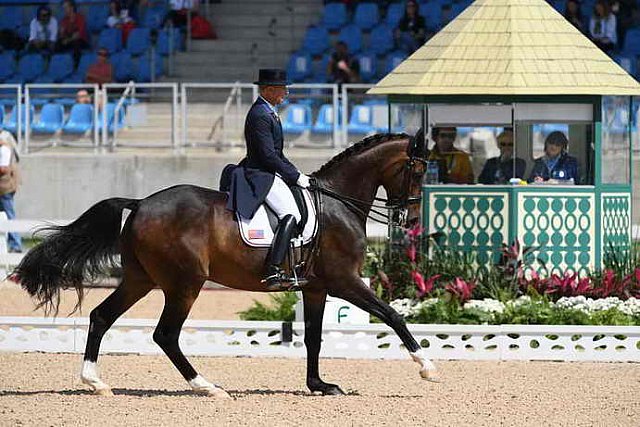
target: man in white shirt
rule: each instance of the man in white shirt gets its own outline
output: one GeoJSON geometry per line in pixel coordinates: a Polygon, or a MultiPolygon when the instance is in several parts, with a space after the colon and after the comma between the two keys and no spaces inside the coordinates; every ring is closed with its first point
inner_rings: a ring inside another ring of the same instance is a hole
{"type": "MultiPolygon", "coordinates": [[[[18,170],[17,163],[18,159],[16,154],[17,146],[16,142],[12,134],[5,130],[0,130],[0,209],[6,213],[8,219],[12,219],[16,218],[14,206],[14,195],[17,189],[18,183],[18,170]]],[[[10,252],[22,252],[21,237],[16,233],[8,233],[8,246],[10,252]]]]}
{"type": "Polygon", "coordinates": [[[28,51],[39,51],[46,50],[53,52],[55,44],[57,40],[58,32],[58,24],[56,18],[52,16],[51,9],[46,6],[40,6],[37,11],[37,17],[33,19],[30,24],[30,31],[28,47],[28,51]]]}

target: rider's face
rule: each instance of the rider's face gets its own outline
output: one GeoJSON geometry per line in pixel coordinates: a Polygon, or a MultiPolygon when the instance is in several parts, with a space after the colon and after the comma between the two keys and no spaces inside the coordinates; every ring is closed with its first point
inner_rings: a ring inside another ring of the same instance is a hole
{"type": "Polygon", "coordinates": [[[267,86],[264,90],[263,95],[267,100],[271,104],[275,106],[282,104],[288,94],[288,90],[286,86],[267,86]]]}

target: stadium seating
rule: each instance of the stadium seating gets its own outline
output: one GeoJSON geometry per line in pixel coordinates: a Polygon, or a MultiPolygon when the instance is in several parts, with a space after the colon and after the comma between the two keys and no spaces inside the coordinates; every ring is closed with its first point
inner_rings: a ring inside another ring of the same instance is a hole
{"type": "Polygon", "coordinates": [[[109,10],[108,5],[104,4],[93,4],[89,6],[88,11],[85,15],[88,29],[92,32],[98,32],[106,27],[106,22],[108,18],[109,14],[109,10]]]}
{"type": "Polygon", "coordinates": [[[363,52],[357,56],[359,67],[359,71],[360,77],[363,82],[368,83],[372,82],[375,78],[377,74],[377,60],[376,55],[372,52],[363,52]]]}
{"type": "Polygon", "coordinates": [[[326,51],[329,47],[329,35],[327,29],[323,27],[312,26],[307,29],[303,43],[302,50],[308,52],[312,55],[316,56],[320,55],[326,51]]]}
{"type": "Polygon", "coordinates": [[[313,82],[318,83],[326,83],[328,80],[327,69],[328,65],[331,55],[327,53],[327,54],[323,55],[319,61],[315,61],[313,65],[313,73],[312,78],[313,82]]]}
{"type": "Polygon", "coordinates": [[[6,83],[30,83],[37,79],[44,71],[45,67],[45,61],[41,54],[28,54],[23,56],[22,56],[18,62],[17,73],[7,80],[6,83]]]}
{"type": "Polygon", "coordinates": [[[16,70],[16,65],[14,56],[12,54],[4,52],[4,53],[0,54],[0,81],[4,81],[14,75],[16,70]]]}
{"type": "MultiPolygon", "coordinates": [[[[17,107],[14,105],[11,110],[10,114],[3,128],[16,135],[17,131],[17,122],[18,124],[17,115],[17,107]]],[[[26,126],[26,109],[24,104],[20,104],[21,120],[21,125],[23,131],[26,126]]],[[[36,111],[32,105],[29,110],[29,124],[33,123],[34,116],[36,111]]]]}
{"type": "Polygon", "coordinates": [[[637,70],[637,58],[632,55],[628,55],[618,54],[620,55],[615,55],[613,59],[628,73],[633,76],[636,76],[637,70]]]}
{"type": "Polygon", "coordinates": [[[163,56],[168,56],[169,54],[178,50],[181,48],[182,40],[179,30],[173,28],[173,33],[169,29],[159,30],[158,35],[157,44],[156,48],[159,54],[163,56]],[[173,38],[171,43],[171,34],[173,34],[173,38]]]}
{"type": "Polygon", "coordinates": [[[385,24],[381,24],[373,28],[370,35],[370,39],[369,43],[371,51],[378,55],[383,55],[390,51],[394,48],[394,41],[393,32],[392,28],[385,24]]]}
{"type": "Polygon", "coordinates": [[[308,105],[290,104],[287,108],[284,120],[282,126],[284,132],[291,134],[300,134],[311,129],[312,114],[311,109],[308,105]]]}
{"type": "Polygon", "coordinates": [[[379,23],[379,6],[375,3],[364,2],[362,3],[358,3],[356,7],[353,21],[355,25],[364,31],[370,30],[379,23]]]}
{"type": "Polygon", "coordinates": [[[312,72],[312,61],[310,56],[304,52],[298,52],[293,54],[290,58],[287,68],[287,72],[290,79],[294,82],[303,82],[307,78],[311,76],[312,72]]]}
{"type": "Polygon", "coordinates": [[[346,6],[342,3],[329,3],[324,6],[323,16],[322,19],[322,23],[324,27],[331,31],[336,31],[343,27],[348,21],[346,6]]]}
{"type": "MultiPolygon", "coordinates": [[[[124,120],[125,114],[124,107],[121,107],[118,113],[118,118],[114,123],[114,115],[116,104],[114,103],[107,103],[106,108],[106,115],[108,132],[112,133],[116,129],[118,130],[124,128],[124,120]]],[[[99,132],[101,132],[103,128],[104,124],[104,120],[103,111],[100,111],[98,115],[98,121],[96,125],[99,132]]]]}
{"type": "MultiPolygon", "coordinates": [[[[333,104],[323,104],[320,108],[317,119],[311,130],[314,134],[333,134],[334,113],[334,108],[333,104]]],[[[341,118],[340,109],[338,109],[337,122],[339,126],[341,123],[341,118]]]]}
{"type": "Polygon", "coordinates": [[[71,54],[57,54],[52,56],[49,65],[47,72],[40,78],[43,80],[49,80],[49,79],[53,82],[58,83],[62,81],[67,77],[72,74],[74,68],[73,59],[71,54]]]}
{"type": "Polygon", "coordinates": [[[71,110],[67,121],[62,128],[63,133],[70,134],[83,134],[91,129],[93,125],[93,106],[89,104],[74,104],[71,110]]]}
{"type": "Polygon", "coordinates": [[[134,28],[129,34],[127,40],[126,47],[126,51],[133,56],[138,56],[144,54],[151,46],[150,28],[134,28]]]}
{"type": "Polygon", "coordinates": [[[160,54],[156,53],[154,62],[155,72],[154,76],[151,75],[152,64],[151,63],[151,56],[150,52],[149,52],[138,58],[137,68],[135,66],[135,71],[133,77],[134,81],[141,82],[151,82],[158,78],[162,75],[162,58],[160,54]]]}
{"type": "Polygon", "coordinates": [[[142,19],[141,26],[152,29],[159,29],[162,23],[167,12],[166,7],[156,5],[146,10],[144,15],[142,19]]]}
{"type": "Polygon", "coordinates": [[[404,15],[405,11],[405,7],[404,3],[400,2],[392,3],[388,7],[384,23],[391,28],[395,29],[398,25],[404,15]]]}
{"type": "Polygon", "coordinates": [[[442,6],[437,2],[426,2],[419,4],[419,11],[420,15],[424,17],[427,29],[434,32],[439,30],[441,28],[442,10],[442,6]]]}
{"type": "Polygon", "coordinates": [[[623,46],[622,52],[627,55],[636,55],[634,56],[640,55],[640,28],[630,28],[626,33],[623,46]]]}
{"type": "Polygon", "coordinates": [[[386,58],[386,63],[382,71],[382,74],[378,77],[383,77],[389,73],[403,61],[407,56],[406,52],[400,51],[399,49],[388,54],[386,58]]]}
{"type": "Polygon", "coordinates": [[[1,14],[0,15],[0,29],[16,30],[22,23],[22,8],[19,6],[4,6],[1,14]]]}
{"type": "Polygon", "coordinates": [[[344,42],[348,47],[349,53],[355,54],[361,51],[362,45],[362,33],[360,29],[355,25],[349,25],[342,28],[339,33],[338,40],[344,42]]]}
{"type": "Polygon", "coordinates": [[[366,134],[373,133],[375,129],[372,123],[372,107],[367,105],[355,105],[351,113],[350,119],[347,128],[349,133],[366,134]]]}
{"type": "Polygon", "coordinates": [[[62,105],[55,103],[47,103],[41,109],[39,120],[32,124],[31,129],[32,133],[45,134],[49,134],[54,133],[61,129],[64,121],[64,108],[62,105]]]}
{"type": "Polygon", "coordinates": [[[97,48],[103,48],[107,49],[110,54],[118,52],[122,49],[122,33],[120,29],[112,28],[106,28],[108,29],[103,29],[100,33],[98,41],[97,48]]]}
{"type": "Polygon", "coordinates": [[[111,62],[113,65],[114,73],[114,77],[115,81],[122,83],[130,81],[134,76],[134,66],[131,55],[126,52],[119,52],[111,56],[111,62]]]}

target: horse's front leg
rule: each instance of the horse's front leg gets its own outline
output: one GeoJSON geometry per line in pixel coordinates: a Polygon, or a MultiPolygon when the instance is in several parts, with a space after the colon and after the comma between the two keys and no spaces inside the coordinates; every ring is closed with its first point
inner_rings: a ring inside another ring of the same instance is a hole
{"type": "Polygon", "coordinates": [[[343,395],[344,393],[339,386],[322,381],[319,374],[319,354],[321,346],[322,322],[327,293],[326,289],[320,286],[319,282],[310,282],[302,289],[303,295],[305,326],[305,335],[304,340],[307,351],[307,374],[306,383],[311,392],[320,392],[324,395],[343,395]]]}
{"type": "Polygon", "coordinates": [[[413,360],[420,365],[420,376],[425,379],[437,382],[436,367],[426,356],[424,351],[411,334],[407,327],[403,317],[387,304],[376,296],[372,290],[358,277],[352,277],[341,283],[345,286],[337,286],[329,290],[330,295],[338,297],[350,302],[365,311],[377,317],[395,331],[409,352],[413,360]]]}

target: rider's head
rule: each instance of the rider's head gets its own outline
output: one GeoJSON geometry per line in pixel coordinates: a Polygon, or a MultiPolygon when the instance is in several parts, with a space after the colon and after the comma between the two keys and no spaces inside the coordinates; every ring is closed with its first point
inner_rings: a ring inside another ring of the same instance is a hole
{"type": "Polygon", "coordinates": [[[259,74],[258,81],[254,82],[259,86],[260,95],[272,105],[276,106],[283,103],[288,93],[287,87],[289,84],[285,70],[277,69],[260,69],[259,74]]]}

